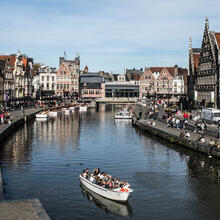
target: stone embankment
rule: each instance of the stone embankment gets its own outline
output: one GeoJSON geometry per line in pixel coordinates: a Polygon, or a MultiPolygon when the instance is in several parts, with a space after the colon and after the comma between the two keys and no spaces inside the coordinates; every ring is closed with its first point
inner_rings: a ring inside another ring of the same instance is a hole
{"type": "Polygon", "coordinates": [[[210,156],[214,156],[220,158],[220,149],[216,147],[211,148],[209,145],[209,141],[215,139],[211,136],[207,135],[205,135],[204,140],[205,138],[205,143],[201,144],[195,141],[202,135],[193,132],[189,129],[183,129],[184,132],[188,131],[192,137],[188,138],[181,138],[180,135],[181,129],[167,127],[165,123],[159,120],[153,120],[147,119],[149,120],[135,120],[134,119],[133,124],[143,130],[160,138],[162,138],[172,143],[174,143],[178,144],[196,151],[204,153],[210,156]]]}
{"type": "MultiPolygon", "coordinates": [[[[17,219],[30,220],[28,219],[45,220],[50,219],[43,207],[38,199],[15,200],[9,201],[4,200],[3,182],[2,177],[1,170],[1,166],[0,169],[0,219],[11,220],[17,219]]],[[[43,110],[42,109],[30,108],[28,108],[28,109],[24,109],[24,111],[16,111],[12,112],[13,119],[10,124],[0,124],[0,147],[2,147],[2,145],[3,141],[10,137],[10,134],[16,130],[17,128],[30,120],[35,117],[35,114],[43,110]]]]}

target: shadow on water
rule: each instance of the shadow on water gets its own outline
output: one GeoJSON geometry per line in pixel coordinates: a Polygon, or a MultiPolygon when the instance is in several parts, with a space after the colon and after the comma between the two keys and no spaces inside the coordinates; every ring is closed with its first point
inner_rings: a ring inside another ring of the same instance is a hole
{"type": "Polygon", "coordinates": [[[110,200],[100,196],[97,194],[93,192],[81,184],[80,185],[82,194],[84,198],[87,198],[87,200],[91,201],[99,208],[103,210],[107,213],[110,212],[120,216],[132,216],[132,210],[128,202],[126,203],[121,203],[110,200]]]}
{"type": "Polygon", "coordinates": [[[135,128],[135,129],[138,135],[143,136],[143,134],[146,138],[150,139],[149,138],[154,140],[158,142],[166,148],[167,148],[167,150],[171,149],[176,151],[182,159],[186,161],[187,168],[186,173],[187,178],[190,179],[196,178],[202,180],[204,183],[209,184],[215,184],[220,185],[220,160],[216,158],[212,157],[211,158],[207,155],[200,152],[197,152],[191,149],[184,147],[180,145],[171,143],[166,140],[165,140],[140,129],[136,127],[135,128]]]}

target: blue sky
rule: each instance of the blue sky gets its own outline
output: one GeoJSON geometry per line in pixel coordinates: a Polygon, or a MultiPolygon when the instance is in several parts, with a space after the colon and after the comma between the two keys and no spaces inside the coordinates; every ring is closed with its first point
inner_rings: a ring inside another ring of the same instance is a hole
{"type": "Polygon", "coordinates": [[[189,37],[192,36],[192,43],[193,47],[200,47],[205,23],[205,17],[209,17],[209,23],[210,29],[220,33],[220,15],[219,11],[220,5],[220,0],[156,0],[152,1],[146,0],[72,0],[9,0],[5,1],[1,0],[0,15],[0,54],[6,54],[15,53],[20,49],[22,53],[34,58],[35,62],[40,62],[46,65],[58,67],[59,57],[63,55],[65,50],[69,59],[73,59],[77,50],[81,59],[81,70],[87,64],[90,71],[96,71],[100,70],[111,71],[114,73],[123,73],[125,68],[136,68],[154,66],[172,66],[176,64],[183,67],[188,67],[188,57],[189,37]]]}

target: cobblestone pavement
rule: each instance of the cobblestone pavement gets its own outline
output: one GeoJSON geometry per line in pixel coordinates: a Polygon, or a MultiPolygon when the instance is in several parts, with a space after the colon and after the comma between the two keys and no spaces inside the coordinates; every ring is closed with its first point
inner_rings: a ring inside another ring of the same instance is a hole
{"type": "Polygon", "coordinates": [[[26,199],[28,200],[23,200],[5,201],[0,203],[0,219],[3,220],[47,220],[51,219],[49,217],[43,208],[39,200],[37,199],[26,199]]]}
{"type": "MultiPolygon", "coordinates": [[[[201,134],[195,133],[191,130],[187,129],[187,127],[184,129],[179,129],[175,128],[167,127],[166,123],[158,120],[154,120],[148,119],[146,120],[142,120],[138,121],[144,124],[147,124],[149,122],[155,122],[155,123],[154,127],[160,130],[162,130],[170,133],[171,134],[175,134],[173,135],[179,136],[181,131],[189,132],[191,136],[192,137],[188,138],[187,139],[196,141],[200,136],[201,138],[201,134]]],[[[206,145],[207,144],[209,144],[209,142],[212,138],[212,140],[217,140],[217,141],[220,145],[220,141],[216,138],[212,137],[214,136],[205,135],[204,137],[206,145]]]]}

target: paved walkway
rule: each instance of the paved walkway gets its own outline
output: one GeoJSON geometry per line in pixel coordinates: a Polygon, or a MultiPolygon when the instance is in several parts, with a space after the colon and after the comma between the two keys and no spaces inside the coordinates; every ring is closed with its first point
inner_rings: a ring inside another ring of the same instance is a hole
{"type": "Polygon", "coordinates": [[[43,208],[39,200],[37,199],[26,199],[28,200],[23,200],[5,201],[0,203],[0,219],[3,220],[47,220],[51,219],[49,217],[43,208]]]}
{"type": "MultiPolygon", "coordinates": [[[[173,134],[179,137],[181,132],[182,131],[189,132],[191,136],[190,138],[185,138],[187,139],[195,141],[200,137],[201,137],[201,134],[195,133],[191,130],[186,128],[184,129],[180,129],[168,127],[167,126],[165,122],[157,120],[152,120],[149,119],[145,120],[140,120],[138,121],[144,124],[148,124],[148,122],[155,122],[155,126],[154,127],[160,130],[166,131],[167,132],[171,134],[173,134]]],[[[216,138],[212,137],[214,136],[205,135],[204,137],[205,141],[205,144],[209,144],[209,142],[212,138],[212,140],[217,140],[217,141],[220,145],[220,141],[216,138]]]]}
{"type": "MultiPolygon", "coordinates": [[[[22,118],[24,115],[29,115],[34,113],[40,110],[41,109],[37,109],[33,107],[34,108],[30,108],[24,109],[24,114],[23,111],[19,110],[18,110],[11,112],[11,114],[13,117],[12,122],[22,118]]],[[[5,123],[4,124],[0,124],[0,132],[8,126],[10,125],[5,123]]]]}

